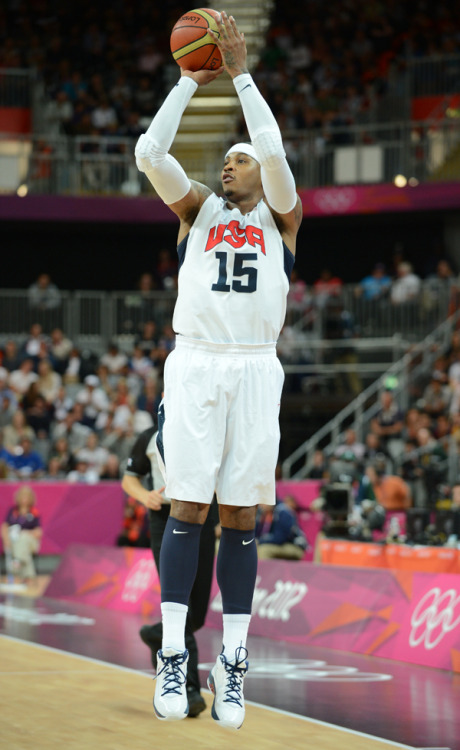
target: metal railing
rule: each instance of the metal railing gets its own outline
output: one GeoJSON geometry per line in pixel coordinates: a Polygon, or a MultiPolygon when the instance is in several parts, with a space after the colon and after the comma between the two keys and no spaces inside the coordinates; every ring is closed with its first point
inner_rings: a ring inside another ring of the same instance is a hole
{"type": "MultiPolygon", "coordinates": [[[[460,119],[446,118],[440,121],[404,122],[381,125],[359,125],[315,131],[287,131],[283,134],[288,156],[298,187],[319,187],[331,185],[362,184],[392,182],[397,174],[421,182],[428,180],[460,180],[460,159],[456,158],[460,143],[460,119]]],[[[24,136],[0,134],[0,158],[5,145],[14,142],[17,159],[21,160],[20,177],[9,185],[8,192],[16,192],[20,182],[29,193],[39,194],[96,195],[135,195],[152,193],[153,189],[146,177],[137,170],[134,160],[135,141],[127,138],[111,137],[78,137],[24,136]]],[[[220,190],[219,165],[192,158],[182,159],[182,163],[188,175],[196,175],[213,189],[220,190]]],[[[224,153],[229,141],[220,137],[212,143],[224,153]]]]}
{"type": "MultiPolygon", "coordinates": [[[[356,430],[358,439],[362,440],[368,429],[370,422],[381,408],[380,395],[388,379],[392,379],[394,397],[403,411],[409,407],[410,385],[416,382],[418,378],[429,373],[435,361],[449,346],[452,334],[460,318],[460,310],[457,310],[421,342],[411,348],[399,361],[395,363],[379,378],[361,393],[349,404],[292,453],[282,464],[282,473],[284,478],[301,479],[306,477],[312,462],[314,451],[318,449],[325,449],[330,455],[343,439],[345,429],[352,427],[356,430]]],[[[456,455],[451,457],[453,461],[457,461],[456,455]]]]}
{"type": "Polygon", "coordinates": [[[448,117],[441,120],[423,121],[405,121],[380,124],[355,125],[323,128],[316,131],[284,131],[283,137],[288,157],[298,185],[302,187],[322,187],[335,184],[343,185],[393,182],[398,174],[419,182],[438,179],[449,180],[460,179],[460,162],[454,158],[460,143],[460,119],[448,117]]]}
{"type": "Polygon", "coordinates": [[[42,325],[44,333],[48,334],[55,328],[61,328],[78,348],[92,349],[96,354],[104,352],[110,340],[117,339],[120,346],[126,350],[132,348],[135,337],[140,334],[144,321],[154,319],[160,331],[164,325],[171,322],[176,296],[175,292],[155,292],[142,296],[134,291],[120,292],[84,291],[60,291],[60,305],[49,309],[38,309],[30,304],[27,291],[5,289],[0,291],[0,335],[3,340],[10,338],[20,342],[26,337],[31,325],[36,322],[42,325]]]}
{"type": "MultiPolygon", "coordinates": [[[[308,350],[312,367],[329,364],[335,348],[352,348],[364,350],[367,345],[359,342],[369,339],[385,340],[385,347],[399,353],[402,346],[419,341],[448,317],[450,309],[458,307],[456,285],[438,291],[428,280],[422,283],[421,291],[417,298],[406,304],[394,305],[389,298],[369,302],[356,295],[356,285],[345,284],[340,295],[325,302],[323,298],[315,298],[307,288],[305,295],[305,307],[288,307],[286,323],[294,332],[288,343],[292,361],[298,365],[302,360],[302,350],[308,350]],[[337,327],[341,311],[346,311],[350,318],[352,327],[344,336],[337,327]]],[[[171,323],[177,290],[151,292],[145,295],[135,290],[109,292],[80,290],[75,292],[64,290],[60,292],[60,304],[50,309],[37,309],[30,304],[27,290],[2,289],[0,293],[0,333],[2,337],[25,338],[33,322],[41,322],[46,333],[57,327],[65,331],[76,343],[93,344],[99,349],[104,348],[109,340],[119,337],[128,346],[134,337],[139,334],[144,321],[154,319],[159,329],[171,323]]]]}
{"type": "Polygon", "coordinates": [[[409,86],[409,97],[442,95],[460,91],[460,54],[453,54],[449,55],[441,54],[435,54],[428,57],[416,58],[410,58],[407,63],[406,74],[409,86]]]}

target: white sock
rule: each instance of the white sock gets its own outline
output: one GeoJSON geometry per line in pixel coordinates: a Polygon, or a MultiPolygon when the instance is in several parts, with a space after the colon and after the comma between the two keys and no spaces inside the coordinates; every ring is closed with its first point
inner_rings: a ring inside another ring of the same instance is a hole
{"type": "Polygon", "coordinates": [[[237,648],[246,646],[249,625],[251,619],[251,615],[239,614],[223,614],[223,652],[228,661],[235,660],[235,652],[237,648]]]}
{"type": "Polygon", "coordinates": [[[163,631],[162,648],[172,648],[181,652],[185,651],[185,624],[188,610],[187,606],[179,603],[171,602],[165,602],[161,604],[163,631]]]}

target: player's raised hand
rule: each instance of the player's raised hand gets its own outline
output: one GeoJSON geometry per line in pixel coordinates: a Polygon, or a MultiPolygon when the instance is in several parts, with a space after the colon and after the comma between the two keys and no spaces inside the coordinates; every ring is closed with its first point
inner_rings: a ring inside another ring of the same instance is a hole
{"type": "Polygon", "coordinates": [[[219,36],[210,29],[208,29],[208,33],[213,39],[217,45],[221,53],[224,67],[232,78],[244,73],[248,73],[247,64],[247,52],[244,34],[239,31],[233,16],[229,16],[222,10],[220,20],[215,20],[219,30],[219,36]]]}

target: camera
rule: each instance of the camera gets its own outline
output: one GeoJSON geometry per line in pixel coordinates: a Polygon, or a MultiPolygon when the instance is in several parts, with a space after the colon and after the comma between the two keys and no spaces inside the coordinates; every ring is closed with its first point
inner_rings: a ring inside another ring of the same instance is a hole
{"type": "Polygon", "coordinates": [[[325,515],[325,520],[322,530],[326,536],[333,537],[349,537],[349,516],[351,515],[354,504],[351,485],[347,483],[341,483],[337,482],[323,487],[323,504],[322,508],[325,515]]]}

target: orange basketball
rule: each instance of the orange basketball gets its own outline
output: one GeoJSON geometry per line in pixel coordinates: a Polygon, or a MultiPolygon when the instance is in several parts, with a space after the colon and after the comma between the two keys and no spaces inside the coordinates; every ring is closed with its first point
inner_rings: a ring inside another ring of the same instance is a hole
{"type": "Polygon", "coordinates": [[[205,69],[213,70],[220,67],[222,63],[221,54],[217,46],[207,32],[210,27],[217,35],[219,32],[215,20],[220,18],[220,14],[215,10],[207,8],[199,8],[185,13],[173,27],[170,38],[170,47],[174,58],[182,69],[194,71],[205,69]]]}

